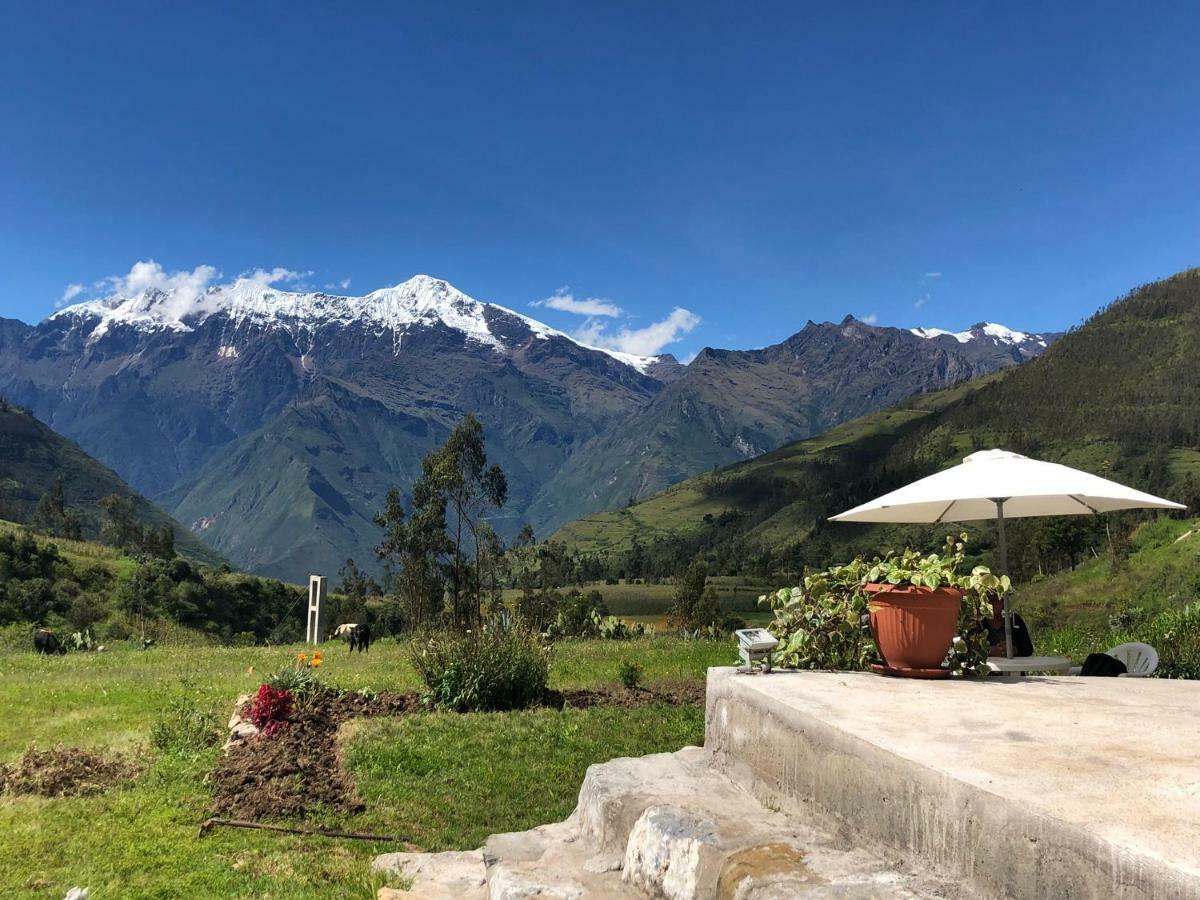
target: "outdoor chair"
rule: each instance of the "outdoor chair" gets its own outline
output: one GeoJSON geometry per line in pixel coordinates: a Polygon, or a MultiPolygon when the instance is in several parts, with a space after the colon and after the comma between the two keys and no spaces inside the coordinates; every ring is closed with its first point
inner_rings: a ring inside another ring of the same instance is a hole
{"type": "MultiPolygon", "coordinates": [[[[1149,677],[1157,669],[1159,661],[1157,651],[1150,645],[1140,642],[1128,642],[1116,646],[1106,651],[1107,655],[1111,656],[1125,664],[1127,672],[1117,677],[1149,677]]],[[[1079,675],[1082,667],[1073,667],[1070,672],[1075,675],[1079,675]]]]}

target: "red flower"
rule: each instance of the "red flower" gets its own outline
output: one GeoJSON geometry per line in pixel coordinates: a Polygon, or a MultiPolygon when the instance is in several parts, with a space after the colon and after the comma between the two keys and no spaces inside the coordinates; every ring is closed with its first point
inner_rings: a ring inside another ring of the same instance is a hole
{"type": "Polygon", "coordinates": [[[290,691],[273,688],[266,684],[262,684],[249,709],[249,719],[265,735],[270,736],[286,726],[291,716],[294,706],[294,698],[290,691]]]}

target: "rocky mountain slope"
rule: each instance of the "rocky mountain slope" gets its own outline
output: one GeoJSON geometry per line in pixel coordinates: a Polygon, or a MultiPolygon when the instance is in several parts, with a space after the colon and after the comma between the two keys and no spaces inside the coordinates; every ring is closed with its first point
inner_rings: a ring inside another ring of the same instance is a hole
{"type": "Polygon", "coordinates": [[[1031,359],[1041,353],[1058,335],[1030,335],[987,323],[957,334],[934,329],[903,330],[873,326],[848,317],[839,324],[809,322],[800,332],[778,344],[756,351],[703,350],[676,379],[621,425],[586,444],[553,478],[530,512],[533,518],[557,526],[579,515],[618,507],[650,495],[689,476],[767,452],[788,442],[818,434],[844,421],[895,404],[905,398],[937,390],[1031,359]]]}
{"type": "Polygon", "coordinates": [[[517,312],[467,297],[443,280],[421,276],[362,297],[281,291],[249,278],[191,295],[153,290],[70,306],[36,326],[0,319],[0,391],[113,468],[233,561],[256,572],[301,580],[309,570],[334,572],[348,555],[368,562],[378,534],[371,521],[389,484],[410,485],[424,456],[468,410],[486,424],[489,451],[509,474],[510,500],[495,525],[509,535],[529,520],[540,531],[712,467],[826,428],[853,415],[1035,356],[1051,339],[983,325],[969,333],[909,332],[848,320],[838,325],[811,323],[783,344],[757,351],[705,351],[687,368],[668,356],[645,357],[592,348],[517,312]]]}

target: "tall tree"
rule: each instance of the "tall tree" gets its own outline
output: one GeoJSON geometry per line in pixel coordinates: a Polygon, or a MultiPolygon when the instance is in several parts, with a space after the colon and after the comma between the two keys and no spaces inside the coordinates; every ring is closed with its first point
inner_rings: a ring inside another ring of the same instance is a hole
{"type": "Polygon", "coordinates": [[[402,609],[404,628],[418,628],[434,624],[441,615],[445,590],[444,558],[451,548],[446,533],[444,503],[425,478],[414,484],[412,518],[406,517],[402,498],[398,488],[389,489],[383,509],[374,520],[384,531],[384,538],[376,549],[376,554],[387,566],[391,588],[402,609]]]}
{"type": "Polygon", "coordinates": [[[468,414],[452,431],[443,447],[424,458],[422,478],[446,501],[446,511],[450,517],[450,534],[453,545],[450,585],[454,622],[460,627],[468,627],[479,621],[481,609],[481,586],[478,552],[473,567],[467,561],[464,550],[468,543],[478,551],[485,512],[490,508],[501,508],[507,499],[507,478],[499,465],[488,465],[482,425],[474,415],[468,414]]]}

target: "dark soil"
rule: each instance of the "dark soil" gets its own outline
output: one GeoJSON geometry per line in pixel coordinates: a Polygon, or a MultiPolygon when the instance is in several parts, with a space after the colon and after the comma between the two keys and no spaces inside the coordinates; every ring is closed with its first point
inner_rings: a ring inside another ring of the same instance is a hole
{"type": "Polygon", "coordinates": [[[587,708],[597,706],[611,706],[621,708],[634,708],[648,705],[661,704],[679,706],[704,704],[706,689],[704,682],[695,681],[659,682],[651,686],[628,689],[621,687],[606,687],[594,689],[577,689],[547,692],[546,705],[555,708],[587,708]]]}
{"type": "MultiPolygon", "coordinates": [[[[418,693],[384,693],[374,697],[325,691],[300,704],[288,725],[271,736],[261,736],[230,748],[211,775],[214,792],[213,813],[245,820],[300,818],[317,809],[359,813],[365,808],[343,763],[336,733],[340,725],[356,717],[402,715],[423,708],[418,693]]],[[[655,704],[698,705],[705,701],[704,682],[666,682],[632,690],[618,687],[547,692],[543,705],[556,709],[604,706],[631,708],[655,704]]]]}
{"type": "Polygon", "coordinates": [[[260,736],[230,749],[211,774],[214,791],[213,813],[248,820],[283,817],[301,818],[317,808],[350,812],[361,811],[364,807],[342,762],[336,735],[340,724],[357,717],[404,715],[420,706],[417,693],[384,693],[373,697],[324,691],[300,704],[288,725],[269,737],[260,736]]]}
{"type": "Polygon", "coordinates": [[[28,750],[19,762],[10,766],[0,765],[0,793],[36,795],[46,797],[84,796],[99,793],[123,781],[133,778],[138,772],[138,767],[131,761],[117,757],[109,757],[95,751],[58,745],[50,750],[28,750]]]}

